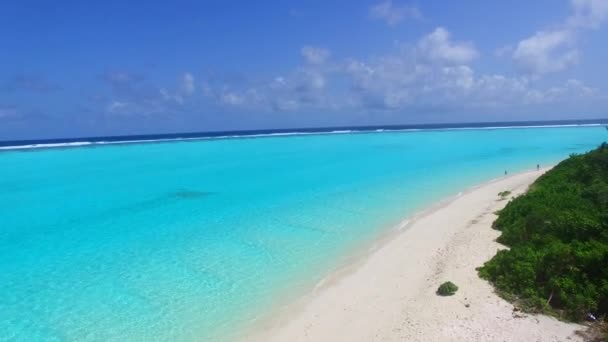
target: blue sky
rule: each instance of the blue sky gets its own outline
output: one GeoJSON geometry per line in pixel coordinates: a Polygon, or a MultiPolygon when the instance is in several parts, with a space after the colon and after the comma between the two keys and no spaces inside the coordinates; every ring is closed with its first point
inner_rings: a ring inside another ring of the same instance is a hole
{"type": "Polygon", "coordinates": [[[129,1],[21,1],[4,1],[0,7],[0,140],[18,139],[244,129],[351,125],[595,118],[608,117],[608,0],[469,1],[262,1],[175,1],[171,2],[129,1]]]}

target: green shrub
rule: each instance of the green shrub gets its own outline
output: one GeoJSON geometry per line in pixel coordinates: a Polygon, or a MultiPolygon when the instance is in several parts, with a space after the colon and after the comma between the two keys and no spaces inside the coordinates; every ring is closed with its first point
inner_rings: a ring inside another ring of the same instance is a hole
{"type": "Polygon", "coordinates": [[[447,281],[440,285],[436,292],[438,295],[445,296],[449,296],[453,295],[457,292],[458,288],[455,284],[449,281],[447,281]]]}
{"type": "Polygon", "coordinates": [[[505,191],[499,192],[498,195],[501,199],[502,200],[506,199],[511,193],[512,192],[507,190],[505,191]]]}
{"type": "Polygon", "coordinates": [[[499,291],[518,301],[524,309],[555,314],[562,318],[576,321],[581,320],[590,312],[599,317],[608,314],[608,145],[604,144],[597,149],[582,155],[573,155],[542,176],[532,185],[527,193],[511,201],[500,213],[493,227],[503,232],[497,241],[510,247],[497,253],[495,257],[479,268],[479,275],[493,283],[499,291]]]}

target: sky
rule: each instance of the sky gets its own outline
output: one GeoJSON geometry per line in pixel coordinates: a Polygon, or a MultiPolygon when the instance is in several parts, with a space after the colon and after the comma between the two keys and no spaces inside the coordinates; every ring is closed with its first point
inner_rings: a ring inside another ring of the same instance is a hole
{"type": "Polygon", "coordinates": [[[608,0],[416,1],[387,0],[285,1],[47,1],[9,0],[0,3],[0,140],[305,127],[608,118],[608,0]]]}

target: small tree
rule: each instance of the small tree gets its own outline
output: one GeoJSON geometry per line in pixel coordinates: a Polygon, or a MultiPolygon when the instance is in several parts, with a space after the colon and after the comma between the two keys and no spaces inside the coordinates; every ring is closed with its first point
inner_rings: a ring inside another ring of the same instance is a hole
{"type": "Polygon", "coordinates": [[[447,281],[440,285],[436,293],[441,296],[450,296],[455,294],[458,289],[458,286],[457,286],[453,283],[451,281],[447,281]]]}

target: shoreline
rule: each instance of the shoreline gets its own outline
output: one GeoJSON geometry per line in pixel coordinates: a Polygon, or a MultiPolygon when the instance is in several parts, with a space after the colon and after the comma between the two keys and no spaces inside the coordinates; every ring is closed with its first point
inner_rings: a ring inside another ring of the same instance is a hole
{"type": "Polygon", "coordinates": [[[510,198],[523,193],[534,180],[549,169],[526,171],[495,179],[473,186],[462,192],[444,199],[408,217],[367,246],[345,259],[344,265],[331,272],[306,293],[286,302],[279,300],[276,307],[239,335],[240,340],[255,341],[377,341],[405,340],[410,341],[486,340],[516,341],[525,340],[544,341],[583,340],[573,332],[585,328],[580,325],[561,322],[546,316],[524,315],[513,310],[513,306],[496,295],[491,285],[477,276],[476,268],[493,257],[497,250],[504,247],[495,242],[499,232],[491,228],[495,211],[501,209],[509,200],[500,201],[497,195],[500,191],[511,190],[510,198]],[[455,296],[443,298],[435,295],[435,291],[440,282],[452,280],[461,288],[455,296]]]}

